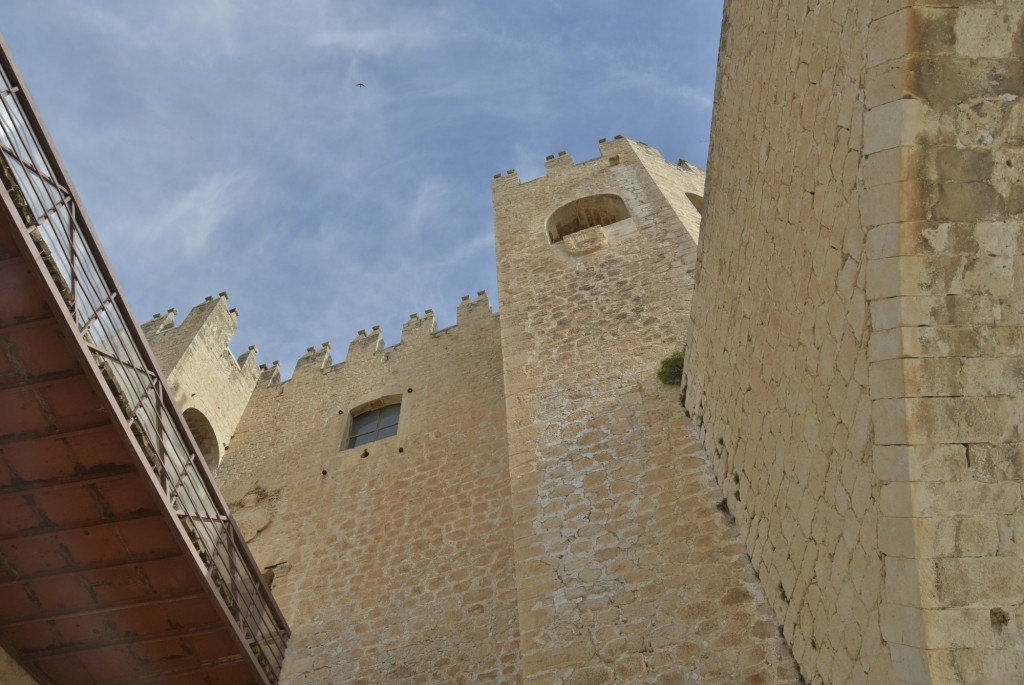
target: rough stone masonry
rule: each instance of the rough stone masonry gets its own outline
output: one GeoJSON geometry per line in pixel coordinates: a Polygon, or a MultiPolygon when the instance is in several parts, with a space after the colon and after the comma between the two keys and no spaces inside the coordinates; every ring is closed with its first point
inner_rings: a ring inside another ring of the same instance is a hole
{"type": "Polygon", "coordinates": [[[1024,6],[1019,2],[726,2],[698,275],[685,377],[686,397],[754,563],[805,678],[810,682],[1019,683],[1024,672],[1024,511],[1022,507],[1022,246],[1024,106],[1024,6]]]}
{"type": "MultiPolygon", "coordinates": [[[[397,344],[385,347],[380,329],[359,333],[339,364],[326,343],[308,349],[287,381],[277,364],[258,366],[255,348],[236,359],[227,347],[236,323],[225,294],[200,304],[176,327],[173,312],[155,317],[145,330],[200,446],[294,631],[282,678],[285,683],[513,683],[587,685],[610,683],[1021,683],[1024,670],[1024,426],[1024,237],[1024,104],[1024,5],[1018,0],[726,0],[708,173],[666,160],[645,144],[619,137],[600,143],[600,156],[577,164],[565,153],[549,157],[544,177],[522,182],[512,170],[493,183],[501,313],[494,314],[485,294],[463,300],[455,327],[437,331],[431,311],[411,316],[397,344]],[[655,379],[659,360],[686,346],[682,394],[655,379]],[[386,410],[398,419],[376,435],[361,426],[386,410]]],[[[29,682],[16,664],[0,657],[2,682],[29,682]]]]}

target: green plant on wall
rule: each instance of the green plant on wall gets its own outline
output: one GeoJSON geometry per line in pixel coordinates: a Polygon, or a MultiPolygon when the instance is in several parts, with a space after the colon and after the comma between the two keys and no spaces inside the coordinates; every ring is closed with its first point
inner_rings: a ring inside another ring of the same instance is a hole
{"type": "Polygon", "coordinates": [[[681,381],[685,355],[685,350],[678,350],[662,360],[658,374],[658,378],[665,384],[669,384],[678,385],[681,381]]]}

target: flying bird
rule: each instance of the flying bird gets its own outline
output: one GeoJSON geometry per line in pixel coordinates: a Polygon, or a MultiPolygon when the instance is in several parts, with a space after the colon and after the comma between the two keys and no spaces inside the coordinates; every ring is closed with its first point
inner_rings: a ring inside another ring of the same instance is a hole
{"type": "Polygon", "coordinates": [[[354,85],[358,86],[356,87],[364,88],[366,87],[364,83],[361,82],[354,85]]]}

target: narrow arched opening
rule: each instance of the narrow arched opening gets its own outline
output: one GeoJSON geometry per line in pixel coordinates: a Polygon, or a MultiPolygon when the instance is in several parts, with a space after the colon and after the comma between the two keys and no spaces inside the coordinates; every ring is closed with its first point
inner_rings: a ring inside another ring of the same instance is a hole
{"type": "Polygon", "coordinates": [[[568,235],[597,226],[607,226],[629,218],[631,214],[620,196],[612,194],[599,194],[578,199],[562,206],[551,215],[547,222],[547,229],[551,243],[559,242],[568,235]]]}
{"type": "Polygon", "coordinates": [[[193,408],[189,408],[183,411],[183,417],[207,465],[211,470],[215,470],[219,465],[221,452],[215,431],[206,416],[198,410],[193,408]]]}

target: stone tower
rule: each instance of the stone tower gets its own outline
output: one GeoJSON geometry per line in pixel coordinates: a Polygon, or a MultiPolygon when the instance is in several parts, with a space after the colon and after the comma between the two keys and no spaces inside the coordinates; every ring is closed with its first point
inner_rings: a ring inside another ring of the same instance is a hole
{"type": "Polygon", "coordinates": [[[656,378],[660,360],[682,347],[686,334],[704,180],[703,172],[683,162],[673,166],[645,144],[619,137],[600,143],[600,157],[576,165],[568,154],[548,157],[545,176],[522,184],[513,170],[493,182],[515,562],[523,683],[677,682],[697,677],[710,682],[794,682],[795,670],[736,536],[713,505],[721,497],[689,439],[676,390],[656,378]]]}
{"type": "Polygon", "coordinates": [[[215,470],[221,460],[261,373],[256,360],[256,349],[254,345],[236,359],[228,346],[237,328],[238,310],[228,308],[228,294],[222,291],[217,297],[209,296],[205,301],[194,307],[179,325],[175,325],[176,309],[155,316],[142,327],[170,389],[209,467],[215,470]]]}

